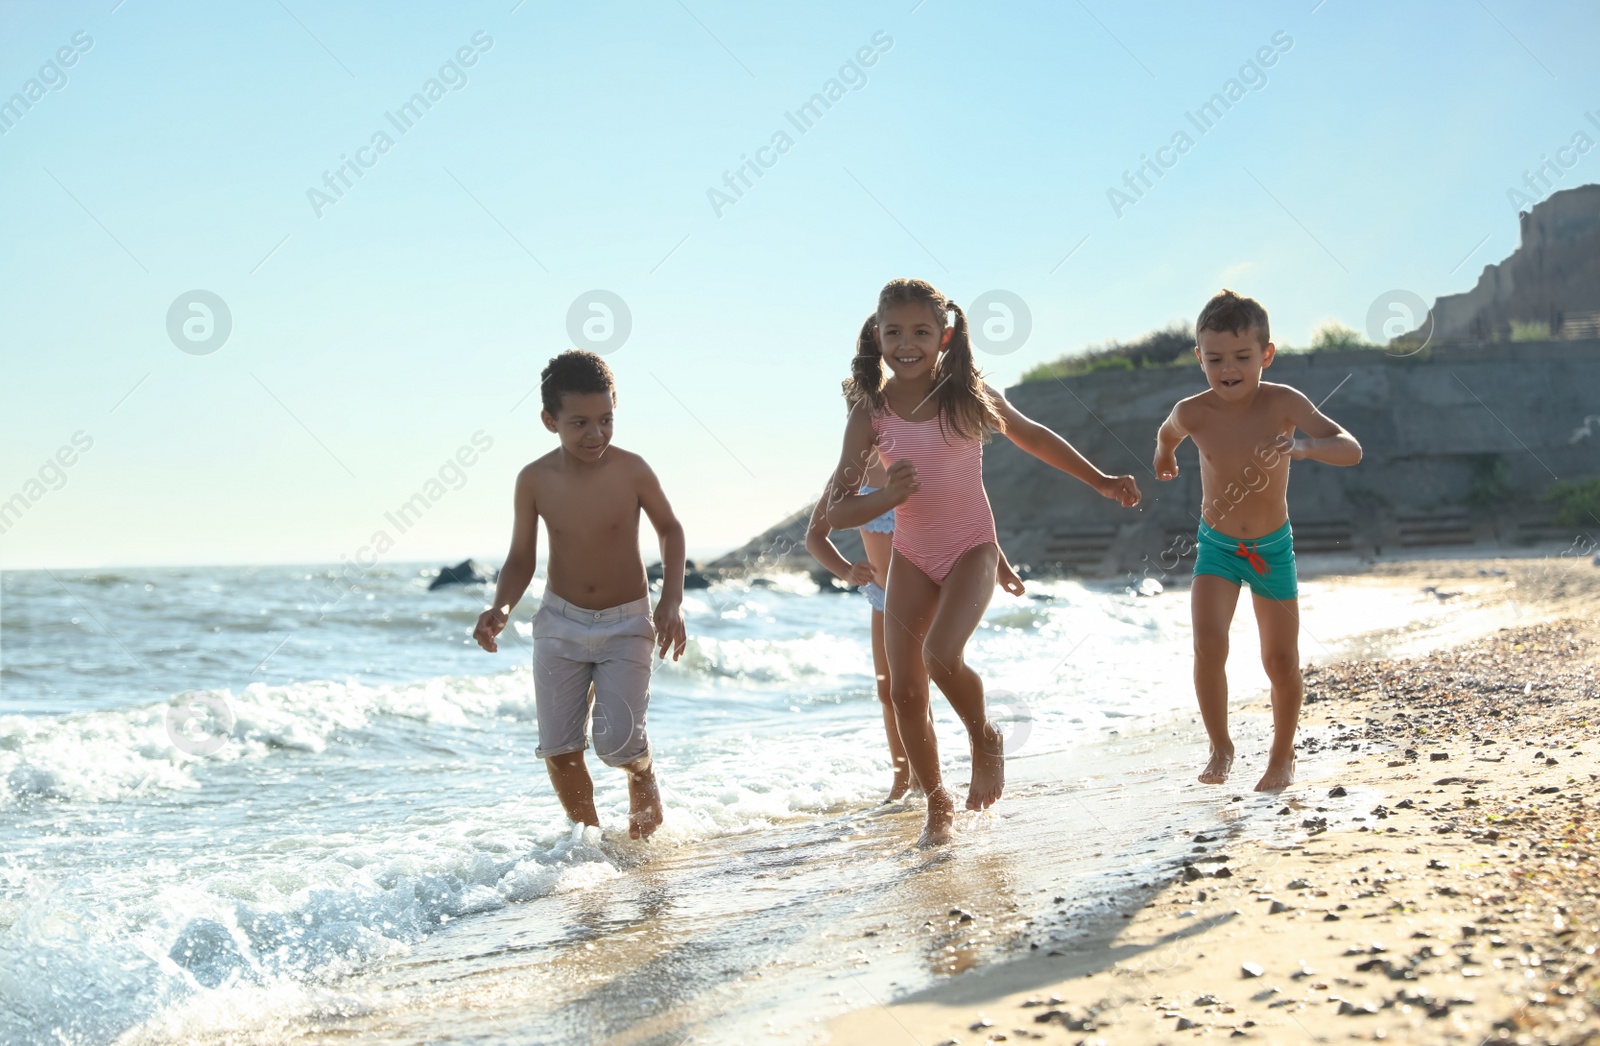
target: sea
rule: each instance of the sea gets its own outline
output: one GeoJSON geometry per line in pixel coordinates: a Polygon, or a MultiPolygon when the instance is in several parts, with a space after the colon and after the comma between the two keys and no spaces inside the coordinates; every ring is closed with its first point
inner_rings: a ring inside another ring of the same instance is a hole
{"type": "MultiPolygon", "coordinates": [[[[544,585],[537,577],[493,655],[469,636],[491,593],[482,585],[430,588],[436,565],[383,565],[352,581],[325,565],[10,571],[0,574],[0,1043],[15,1044],[210,1042],[522,1043],[823,1041],[830,1015],[937,987],[967,970],[1072,941],[1142,888],[1167,878],[1200,832],[1275,831],[1278,800],[1249,791],[1265,757],[1264,690],[1248,599],[1240,601],[1231,674],[1241,739],[1238,779],[1218,790],[1193,783],[1206,752],[1192,698],[1187,592],[1176,579],[1144,576],[1097,584],[1034,580],[1022,597],[998,592],[968,650],[1007,740],[1008,793],[990,813],[963,813],[950,846],[918,849],[918,801],[883,802],[891,778],[871,665],[868,602],[858,594],[823,592],[804,574],[721,582],[687,593],[688,653],[656,664],[648,722],[667,820],[647,844],[627,839],[623,775],[592,761],[601,829],[577,829],[565,820],[538,759],[528,622],[544,585]]],[[[1335,580],[1303,583],[1304,659],[1369,652],[1375,636],[1414,626],[1436,601],[1403,586],[1351,585],[1335,580]]],[[[969,761],[960,725],[936,694],[936,718],[948,782],[964,789],[969,761]]]]}

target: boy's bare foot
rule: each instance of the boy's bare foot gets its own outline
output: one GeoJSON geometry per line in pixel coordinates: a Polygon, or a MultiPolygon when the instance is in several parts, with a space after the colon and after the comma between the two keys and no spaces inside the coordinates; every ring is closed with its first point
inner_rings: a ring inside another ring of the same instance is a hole
{"type": "Polygon", "coordinates": [[[1292,784],[1294,780],[1295,758],[1291,756],[1286,760],[1269,760],[1269,765],[1264,775],[1255,787],[1255,791],[1275,791],[1280,790],[1292,784]]]}
{"type": "Polygon", "coordinates": [[[984,810],[1000,799],[1004,786],[1004,766],[1003,737],[993,723],[985,721],[981,735],[975,735],[970,738],[972,758],[972,776],[966,808],[970,810],[984,810]]]}
{"type": "Polygon", "coordinates": [[[949,793],[941,787],[928,794],[928,812],[924,829],[918,841],[918,846],[925,847],[944,845],[950,841],[954,817],[954,805],[949,793]]]}
{"type": "Polygon", "coordinates": [[[657,784],[651,768],[628,774],[628,784],[630,801],[629,834],[632,839],[648,839],[663,821],[664,815],[657,784]]]}
{"type": "Polygon", "coordinates": [[[1234,754],[1231,749],[1224,751],[1213,747],[1207,765],[1198,776],[1200,783],[1219,784],[1226,783],[1229,777],[1234,759],[1234,754]]]}

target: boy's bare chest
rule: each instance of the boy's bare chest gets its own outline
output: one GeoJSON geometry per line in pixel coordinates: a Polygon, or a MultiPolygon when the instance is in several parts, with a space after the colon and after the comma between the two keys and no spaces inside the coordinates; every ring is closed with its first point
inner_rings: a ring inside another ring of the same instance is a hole
{"type": "Polygon", "coordinates": [[[605,477],[570,477],[557,474],[539,484],[539,513],[552,533],[600,536],[637,528],[640,507],[637,495],[630,484],[605,477]]]}
{"type": "Polygon", "coordinates": [[[1264,413],[1257,416],[1231,417],[1213,417],[1191,435],[1204,462],[1217,466],[1244,465],[1265,458],[1270,462],[1278,457],[1273,450],[1274,440],[1292,429],[1285,420],[1264,413]]]}

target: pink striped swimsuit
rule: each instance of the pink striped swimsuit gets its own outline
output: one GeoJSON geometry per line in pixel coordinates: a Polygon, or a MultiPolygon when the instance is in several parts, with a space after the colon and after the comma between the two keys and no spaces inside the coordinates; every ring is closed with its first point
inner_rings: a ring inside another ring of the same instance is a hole
{"type": "Polygon", "coordinates": [[[896,508],[896,526],[892,547],[936,583],[941,585],[962,555],[981,544],[997,542],[994,519],[982,478],[982,445],[976,438],[947,440],[937,417],[921,422],[907,422],[887,407],[871,416],[878,449],[886,467],[903,458],[914,463],[921,489],[896,508]]]}

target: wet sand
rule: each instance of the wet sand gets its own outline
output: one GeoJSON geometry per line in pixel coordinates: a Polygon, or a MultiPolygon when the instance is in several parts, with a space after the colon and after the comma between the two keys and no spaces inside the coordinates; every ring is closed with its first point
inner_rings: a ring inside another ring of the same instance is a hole
{"type": "MultiPolygon", "coordinates": [[[[1114,917],[1031,934],[1027,952],[832,1022],[831,1042],[884,1044],[1019,1041],[1156,1044],[1234,1038],[1273,1043],[1358,1040],[1410,1043],[1574,1043],[1600,1041],[1600,988],[1594,977],[1600,940],[1600,814],[1600,627],[1593,622],[1600,570],[1575,556],[1544,559],[1387,564],[1352,583],[1409,582],[1430,586],[1440,602],[1460,601],[1464,622],[1509,613],[1515,622],[1477,640],[1419,656],[1324,663],[1308,669],[1299,782],[1263,810],[1248,792],[1252,767],[1241,767],[1212,803],[1240,814],[1198,835],[1152,887],[1126,892],[1114,917]]],[[[1396,635],[1394,649],[1436,644],[1437,637],[1396,635]]],[[[1190,781],[1195,768],[1172,767],[1190,781]]]]}

